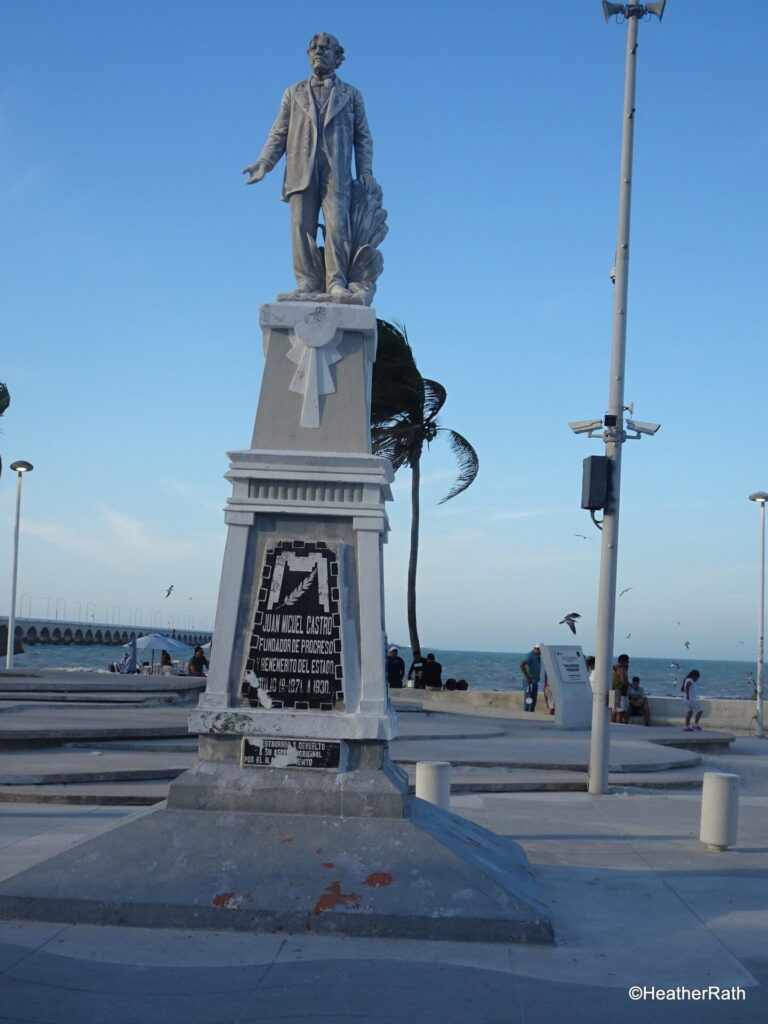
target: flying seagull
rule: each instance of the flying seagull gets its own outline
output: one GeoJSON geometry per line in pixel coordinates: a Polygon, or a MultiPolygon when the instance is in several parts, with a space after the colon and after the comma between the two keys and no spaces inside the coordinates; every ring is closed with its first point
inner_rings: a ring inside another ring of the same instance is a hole
{"type": "Polygon", "coordinates": [[[688,649],[690,648],[690,642],[685,640],[684,645],[685,646],[687,650],[688,649]]]}
{"type": "Polygon", "coordinates": [[[576,533],[578,534],[574,534],[574,536],[584,539],[593,539],[589,537],[590,536],[580,534],[576,533]]]}
{"type": "Polygon", "coordinates": [[[623,596],[623,594],[634,588],[632,587],[628,587],[624,589],[619,593],[619,597],[623,596]]]}
{"type": "Polygon", "coordinates": [[[679,670],[680,666],[678,662],[674,661],[670,662],[670,667],[674,668],[679,670]]]}
{"type": "Polygon", "coordinates": [[[566,624],[574,635],[576,634],[576,621],[581,617],[580,613],[570,613],[565,615],[563,620],[560,620],[559,624],[566,624]]]}
{"type": "Polygon", "coordinates": [[[171,593],[174,589],[174,585],[170,585],[165,594],[166,600],[170,595],[171,593]]]}

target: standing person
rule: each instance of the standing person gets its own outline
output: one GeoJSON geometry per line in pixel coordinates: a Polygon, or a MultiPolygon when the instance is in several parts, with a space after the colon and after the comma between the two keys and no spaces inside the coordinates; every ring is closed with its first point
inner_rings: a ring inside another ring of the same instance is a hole
{"type": "Polygon", "coordinates": [[[412,663],[408,671],[408,679],[414,688],[423,688],[422,676],[424,663],[420,650],[414,650],[412,663]]]}
{"type": "Polygon", "coordinates": [[[538,692],[538,687],[541,674],[541,643],[536,642],[532,649],[520,663],[519,667],[524,677],[524,701],[523,710],[530,713],[535,711],[538,692]]]}
{"type": "Polygon", "coordinates": [[[684,731],[689,732],[702,730],[699,724],[703,709],[698,700],[696,689],[696,685],[700,677],[699,671],[694,669],[686,677],[682,687],[686,703],[686,713],[684,731]],[[691,718],[695,713],[695,720],[693,726],[691,726],[691,718]]]}
{"type": "Polygon", "coordinates": [[[594,695],[596,661],[595,657],[590,655],[586,659],[586,665],[590,687],[594,695]]]}
{"type": "Polygon", "coordinates": [[[191,676],[205,676],[209,663],[204,654],[201,646],[195,648],[194,653],[187,665],[187,674],[191,676]]]}
{"type": "Polygon", "coordinates": [[[386,674],[388,687],[402,688],[405,671],[405,664],[403,659],[399,655],[398,647],[390,647],[386,661],[386,674]]]}
{"type": "Polygon", "coordinates": [[[169,675],[173,674],[173,665],[171,657],[168,651],[163,650],[161,654],[160,665],[160,675],[169,675]]]}
{"type": "Polygon", "coordinates": [[[441,663],[436,661],[434,653],[429,653],[423,665],[421,681],[422,687],[432,690],[442,690],[442,681],[441,677],[442,667],[441,663]]]}
{"type": "Polygon", "coordinates": [[[616,706],[611,709],[611,722],[628,724],[628,700],[627,695],[629,687],[629,656],[621,653],[612,669],[612,689],[616,694],[615,700],[616,706]]]}
{"type": "Polygon", "coordinates": [[[282,198],[289,203],[291,212],[293,264],[297,287],[290,298],[300,298],[302,294],[325,293],[338,298],[349,298],[353,295],[348,286],[352,184],[351,162],[354,155],[357,178],[367,189],[374,184],[372,172],[373,143],[365,112],[363,97],[358,90],[337,78],[336,71],[344,59],[344,49],[334,35],[319,32],[311,40],[307,51],[312,74],[310,78],[288,88],[283,95],[277,119],[257,160],[243,171],[249,185],[261,181],[285,153],[286,161],[282,198]],[[316,260],[318,219],[322,209],[325,231],[325,273],[323,278],[316,260]]]}

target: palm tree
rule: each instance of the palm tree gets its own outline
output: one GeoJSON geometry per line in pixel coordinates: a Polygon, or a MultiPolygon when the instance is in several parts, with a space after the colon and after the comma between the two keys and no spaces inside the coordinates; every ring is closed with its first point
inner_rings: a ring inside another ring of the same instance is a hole
{"type": "Polygon", "coordinates": [[[389,459],[395,471],[403,466],[411,468],[411,527],[407,590],[407,617],[411,648],[415,657],[421,653],[416,614],[416,582],[418,559],[420,513],[420,466],[423,450],[440,434],[445,435],[458,463],[459,473],[454,485],[440,503],[447,501],[461,493],[474,481],[479,469],[478,455],[472,445],[459,432],[440,426],[437,417],[448,396],[445,388],[437,382],[422,377],[416,366],[405,328],[379,320],[377,358],[374,365],[371,412],[373,452],[389,459]]]}

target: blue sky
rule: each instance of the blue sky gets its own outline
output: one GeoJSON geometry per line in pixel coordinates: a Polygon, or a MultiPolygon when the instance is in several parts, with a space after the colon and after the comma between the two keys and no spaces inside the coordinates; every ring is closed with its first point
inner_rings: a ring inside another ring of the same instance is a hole
{"type": "MultiPolygon", "coordinates": [[[[13,393],[0,440],[4,463],[23,457],[36,465],[24,485],[19,586],[22,613],[140,617],[181,624],[213,620],[224,539],[225,453],[249,444],[262,367],[258,307],[291,286],[287,207],[279,201],[281,169],[247,190],[239,171],[257,157],[286,86],[307,76],[306,46],[315,30],[338,34],[348,55],[339,75],[363,91],[375,142],[374,171],[384,190],[390,225],[376,314],[405,322],[422,372],[448,388],[443,422],[469,437],[480,455],[481,473],[469,492],[438,506],[454,477],[448,445],[436,443],[424,464],[419,610],[425,647],[514,651],[571,637],[557,620],[577,609],[585,648],[594,643],[600,537],[580,507],[582,458],[603,452],[601,442],[571,435],[567,421],[601,416],[606,409],[626,27],[604,23],[598,0],[558,4],[507,2],[372,4],[350,16],[347,3],[155,2],[6,2],[0,8],[0,376],[13,393]]],[[[765,125],[767,8],[669,0],[664,18],[640,25],[626,393],[638,419],[662,423],[659,434],[624,447],[619,572],[617,644],[643,656],[690,656],[750,659],[756,646],[759,516],[748,494],[768,487],[765,451],[765,125]]],[[[409,479],[400,473],[385,554],[388,635],[404,642],[409,479]]],[[[7,468],[0,482],[0,610],[8,608],[15,480],[7,468]]]]}

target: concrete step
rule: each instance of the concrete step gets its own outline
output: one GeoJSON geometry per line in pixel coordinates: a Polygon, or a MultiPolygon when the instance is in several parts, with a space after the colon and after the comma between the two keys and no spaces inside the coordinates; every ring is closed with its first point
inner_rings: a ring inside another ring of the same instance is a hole
{"type": "Polygon", "coordinates": [[[166,800],[170,780],[148,780],[119,783],[95,783],[78,785],[16,786],[0,786],[0,803],[26,803],[109,806],[149,806],[166,800]]]}

